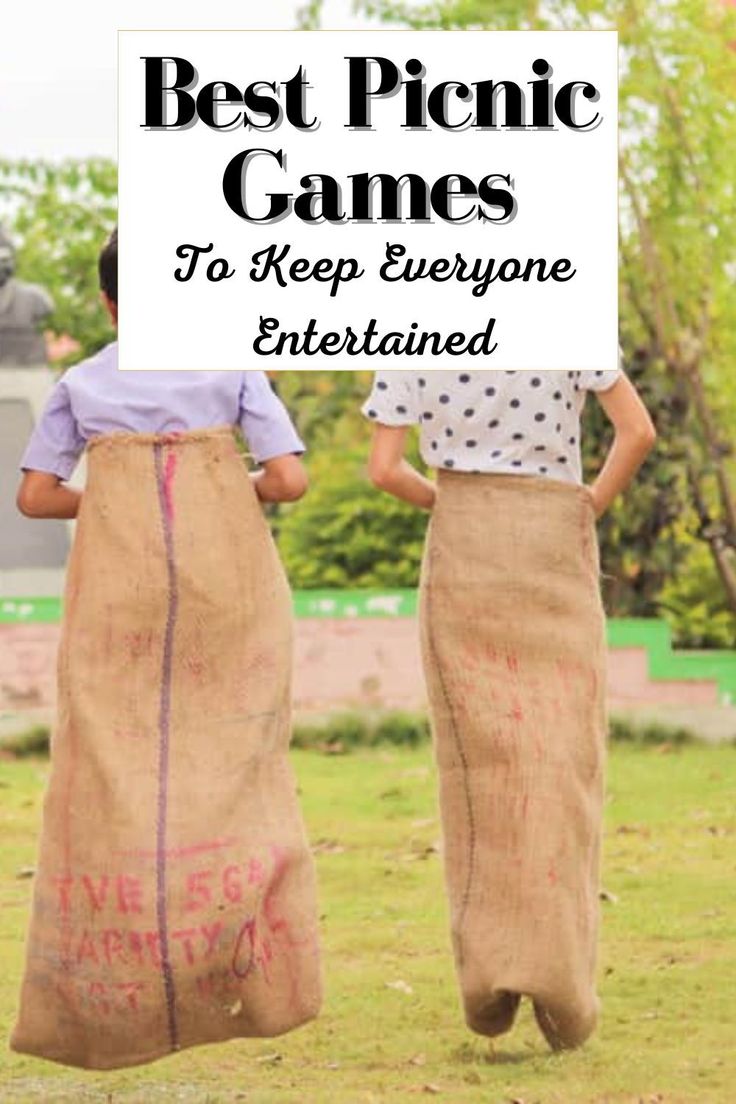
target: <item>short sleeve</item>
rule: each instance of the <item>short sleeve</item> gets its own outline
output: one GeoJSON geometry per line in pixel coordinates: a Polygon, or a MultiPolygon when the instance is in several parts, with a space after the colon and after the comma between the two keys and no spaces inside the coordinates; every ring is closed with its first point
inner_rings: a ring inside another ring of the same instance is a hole
{"type": "Polygon", "coordinates": [[[20,466],[23,471],[34,470],[53,474],[63,481],[70,478],[85,447],[85,439],[81,436],[72,410],[68,387],[63,377],[53,388],[42,414],[33,431],[21,459],[20,466]]]}
{"type": "Polygon", "coordinates": [[[389,426],[402,426],[416,424],[419,420],[417,381],[416,373],[412,372],[386,370],[375,372],[372,391],[360,410],[370,420],[389,426]]]}
{"type": "Polygon", "coordinates": [[[617,369],[606,371],[580,371],[578,383],[581,390],[587,390],[603,392],[611,388],[622,377],[624,368],[623,363],[623,354],[619,345],[619,365],[617,369]]]}
{"type": "Polygon", "coordinates": [[[244,372],[240,396],[239,424],[254,459],[260,463],[279,456],[305,453],[305,446],[300,438],[284,405],[273,390],[265,373],[256,371],[244,372]]]}

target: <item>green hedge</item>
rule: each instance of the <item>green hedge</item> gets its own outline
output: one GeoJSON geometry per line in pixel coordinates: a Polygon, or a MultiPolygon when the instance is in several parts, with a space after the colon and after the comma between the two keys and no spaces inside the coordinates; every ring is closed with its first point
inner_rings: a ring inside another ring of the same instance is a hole
{"type": "MultiPolygon", "coordinates": [[[[400,711],[373,712],[365,711],[345,711],[327,714],[311,719],[299,718],[294,725],[292,744],[295,748],[313,750],[328,754],[347,754],[354,750],[382,747],[416,747],[426,743],[431,735],[426,714],[400,711]]],[[[610,719],[609,736],[611,742],[633,744],[644,747],[659,745],[678,747],[695,741],[698,735],[684,726],[675,726],[656,721],[637,722],[629,718],[615,716],[610,719]]],[[[6,738],[0,746],[5,753],[19,757],[28,757],[49,754],[49,728],[39,725],[13,737],[6,738]]]]}

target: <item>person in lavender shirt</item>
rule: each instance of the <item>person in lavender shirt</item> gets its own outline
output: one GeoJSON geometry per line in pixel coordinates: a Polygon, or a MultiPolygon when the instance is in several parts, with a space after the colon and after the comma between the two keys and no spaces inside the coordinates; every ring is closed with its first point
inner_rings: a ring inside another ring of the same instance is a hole
{"type": "MultiPolygon", "coordinates": [[[[117,342],[113,342],[93,356],[68,370],[55,386],[19,464],[24,473],[17,498],[18,507],[26,516],[38,518],[76,518],[80,503],[80,491],[65,486],[88,442],[96,436],[115,432],[166,433],[226,425],[239,427],[260,469],[251,475],[260,500],[267,502],[289,501],[300,498],[307,489],[306,473],[298,456],[306,450],[283,404],[274,393],[265,374],[259,371],[227,372],[156,371],[119,372],[117,342]]],[[[115,326],[117,322],[117,235],[115,231],[100,257],[100,278],[103,301],[115,326]]]]}
{"type": "MultiPolygon", "coordinates": [[[[302,441],[263,372],[120,372],[114,343],[68,371],[56,385],[22,457],[18,507],[33,518],[78,518],[67,570],[58,658],[57,708],[19,1011],[10,1044],[13,1050],[88,1069],[113,1069],[147,1062],[182,1048],[237,1037],[281,1035],[316,1017],[322,1002],[315,870],[288,755],[291,733],[292,595],[261,503],[299,499],[306,489],[302,441]],[[84,451],[88,463],[82,492],[65,485],[84,451]],[[250,473],[236,439],[241,432],[259,468],[250,473]],[[107,884],[133,887],[131,900],[120,903],[107,884]],[[117,943],[112,956],[93,947],[112,933],[117,943]],[[96,995],[131,992],[135,1001],[111,1003],[96,995]],[[101,887],[92,905],[84,886],[101,887]]],[[[117,323],[117,234],[102,249],[99,266],[103,301],[117,323]]]]}

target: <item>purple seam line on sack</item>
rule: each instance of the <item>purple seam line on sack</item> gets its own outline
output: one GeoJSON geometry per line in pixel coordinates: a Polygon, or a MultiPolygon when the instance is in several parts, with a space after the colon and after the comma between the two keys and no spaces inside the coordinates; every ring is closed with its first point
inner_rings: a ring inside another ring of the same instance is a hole
{"type": "Polygon", "coordinates": [[[169,473],[164,471],[162,460],[163,445],[157,442],[153,446],[155,472],[165,545],[168,582],[168,596],[162,667],[159,719],[159,746],[156,845],[156,886],[157,920],[162,974],[166,1001],[170,1046],[173,1051],[179,1048],[178,1028],[176,1017],[174,980],[169,951],[166,891],[166,830],[168,795],[168,778],[170,739],[170,716],[173,637],[178,605],[177,574],[174,556],[170,482],[169,473]]]}

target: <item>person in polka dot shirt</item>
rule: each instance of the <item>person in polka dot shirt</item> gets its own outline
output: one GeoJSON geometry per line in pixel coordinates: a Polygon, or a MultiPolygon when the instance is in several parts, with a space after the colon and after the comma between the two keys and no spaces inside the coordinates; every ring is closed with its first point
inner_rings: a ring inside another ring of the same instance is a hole
{"type": "Polygon", "coordinates": [[[593,391],[616,428],[616,438],[607,462],[591,490],[599,516],[635,473],[654,441],[654,427],[637,393],[621,367],[613,371],[379,371],[375,375],[371,393],[361,410],[376,426],[371,465],[372,480],[386,490],[428,509],[434,501],[434,485],[403,461],[406,430],[413,425],[419,426],[421,456],[429,467],[464,472],[514,474],[582,483],[580,442],[581,417],[587,393],[593,391]]]}
{"type": "Polygon", "coordinates": [[[445,880],[456,970],[467,1026],[490,1038],[511,1030],[522,1000],[530,1000],[540,1032],[555,1051],[581,1046],[596,1028],[600,1009],[595,980],[606,726],[605,616],[599,586],[600,566],[595,521],[632,479],[655,441],[654,426],[639,396],[620,365],[615,371],[379,371],[362,412],[375,425],[368,475],[381,490],[433,512],[427,531],[419,585],[418,626],[438,778],[445,880]],[[616,431],[605,461],[589,488],[582,484],[580,441],[581,415],[588,391],[595,395],[616,431]],[[404,458],[410,427],[419,426],[421,454],[436,476],[430,480],[404,458]]]}

